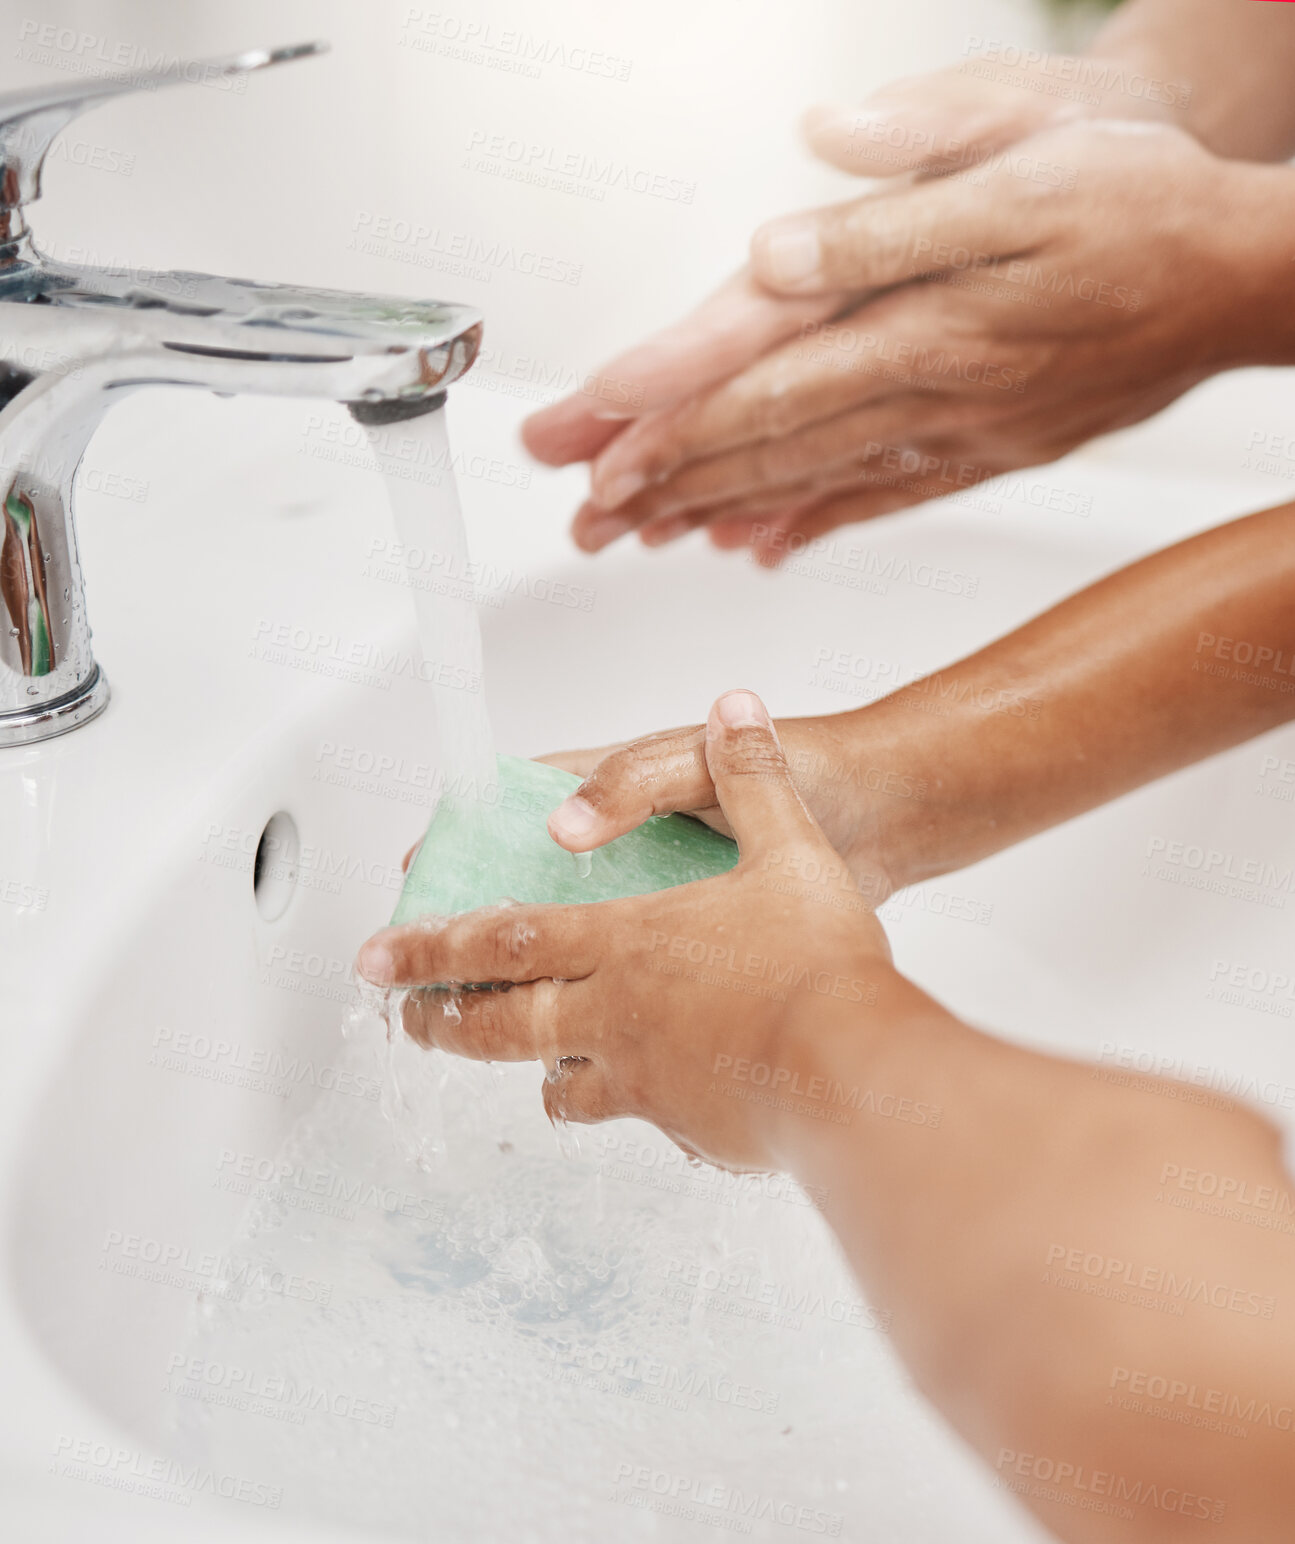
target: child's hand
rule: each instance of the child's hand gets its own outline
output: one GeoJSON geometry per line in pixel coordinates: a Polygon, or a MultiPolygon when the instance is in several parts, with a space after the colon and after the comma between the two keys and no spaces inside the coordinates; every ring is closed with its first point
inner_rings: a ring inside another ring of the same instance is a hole
{"type": "Polygon", "coordinates": [[[357,960],[361,975],[383,986],[414,987],[430,982],[503,982],[508,989],[457,996],[458,1018],[444,1016],[445,993],[414,994],[405,1007],[405,1029],[416,1039],[475,1059],[544,1061],[544,1101],[551,1116],[583,1123],[630,1115],[650,1120],[691,1153],[739,1170],[780,1165],[789,1091],[808,1100],[819,1054],[845,1037],[854,1046],[885,1035],[884,1007],[898,983],[882,928],[796,791],[776,733],[759,699],[744,691],[720,697],[705,728],[705,760],[718,811],[739,841],[738,867],[711,880],[641,897],[584,906],[507,906],[464,915],[433,931],[418,925],[386,930],[367,943],[357,960]]]}
{"type": "MultiPolygon", "coordinates": [[[[708,726],[700,725],[653,734],[623,744],[545,756],[541,760],[583,776],[585,780],[549,818],[548,829],[554,840],[571,852],[591,851],[636,827],[655,814],[687,813],[727,836],[735,835],[718,801],[708,759],[708,726]]],[[[884,787],[897,773],[868,764],[865,740],[856,727],[858,714],[784,720],[777,729],[793,784],[834,849],[843,856],[862,893],[877,907],[903,882],[884,856],[887,815],[884,787]]]]}

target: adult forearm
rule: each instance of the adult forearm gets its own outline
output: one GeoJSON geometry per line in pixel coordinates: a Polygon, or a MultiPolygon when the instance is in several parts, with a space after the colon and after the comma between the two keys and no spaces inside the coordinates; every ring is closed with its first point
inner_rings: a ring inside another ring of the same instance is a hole
{"type": "Polygon", "coordinates": [[[843,731],[859,757],[903,771],[920,797],[887,799],[879,836],[887,869],[899,882],[910,883],[966,865],[1186,765],[1212,755],[1295,717],[1295,504],[1245,518],[1163,550],[1081,592],[971,657],[850,715],[843,731]]]}
{"type": "Polygon", "coordinates": [[[869,1030],[844,1016],[807,1025],[795,1057],[803,1090],[819,1094],[780,1117],[788,1166],[817,1195],[871,1299],[891,1312],[896,1344],[921,1388],[994,1469],[998,1483],[1015,1491],[1063,1538],[1078,1541],[1212,1538],[1222,1544],[1275,1544],[1287,1526],[1295,1490],[1285,1452],[1295,1374],[1295,1245],[1290,1234],[1263,1227],[1288,1185],[1273,1129],[1249,1111],[1198,1107],[1177,1086],[1148,1078],[1129,1088],[1104,1081],[1089,1068],[1009,1047],[970,1030],[897,975],[882,983],[869,1030]],[[1184,1172],[1226,1177],[1241,1202],[1211,1211],[1180,1204],[1171,1177],[1184,1172]],[[1146,1390],[1174,1389],[1158,1419],[1146,1390]],[[829,1102],[841,1119],[825,1120],[814,1105],[829,1102]]]}
{"type": "Polygon", "coordinates": [[[1094,42],[1091,52],[1097,58],[1125,61],[1148,77],[1175,88],[1179,119],[1208,146],[1223,156],[1261,160],[1286,159],[1295,153],[1295,94],[1290,87],[1295,74],[1295,7],[1269,3],[1240,3],[1236,0],[1131,0],[1117,10],[1094,42]]]}

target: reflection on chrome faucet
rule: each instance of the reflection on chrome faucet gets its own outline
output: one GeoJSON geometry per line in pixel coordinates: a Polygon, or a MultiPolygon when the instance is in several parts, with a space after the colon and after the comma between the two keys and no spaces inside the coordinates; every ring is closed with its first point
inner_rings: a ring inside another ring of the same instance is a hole
{"type": "Polygon", "coordinates": [[[323,51],[312,43],[93,81],[0,95],[0,507],[3,512],[0,576],[0,747],[40,741],[89,721],[107,705],[108,687],[91,651],[71,505],[78,464],[105,412],[131,390],[150,385],[191,385],[226,394],[263,394],[344,401],[362,424],[389,422],[434,410],[444,402],[444,388],[472,365],[480,343],[481,317],[472,307],[174,272],[86,266],[52,260],[38,251],[25,218],[25,207],[39,196],[42,163],[56,137],[78,112],[123,93],[219,75],[234,76],[323,51]]]}

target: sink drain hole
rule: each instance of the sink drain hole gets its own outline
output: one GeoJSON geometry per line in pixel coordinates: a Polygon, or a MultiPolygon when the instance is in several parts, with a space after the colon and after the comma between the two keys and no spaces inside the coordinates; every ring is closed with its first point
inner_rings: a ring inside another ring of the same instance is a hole
{"type": "Polygon", "coordinates": [[[294,894],[299,870],[300,841],[296,825],[291,816],[281,810],[269,819],[260,838],[253,863],[253,890],[258,911],[263,920],[272,923],[284,914],[294,894]]]}

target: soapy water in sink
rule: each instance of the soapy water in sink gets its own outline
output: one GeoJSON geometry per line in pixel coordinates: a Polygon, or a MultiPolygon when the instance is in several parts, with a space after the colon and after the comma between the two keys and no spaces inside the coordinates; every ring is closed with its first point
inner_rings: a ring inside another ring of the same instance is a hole
{"type": "MultiPolygon", "coordinates": [[[[667,1139],[634,1121],[554,1135],[542,1111],[538,1067],[493,1067],[421,1049],[398,1030],[400,997],[366,989],[348,1020],[341,1061],[368,1076],[380,1099],[324,1093],[273,1155],[235,1160],[229,1175],[249,1196],[242,1226],[227,1254],[252,1264],[251,1287],[220,1284],[199,1299],[188,1357],[170,1359],[165,1395],[179,1453],[282,1489],[282,1512],[438,1541],[686,1539],[731,1532],[748,1538],[873,1537],[878,1525],[915,1529],[930,1508],[968,1544],[1003,1544],[1001,1515],[982,1533],[950,1501],[949,1457],[923,1409],[902,1395],[903,1379],[884,1336],[885,1314],[865,1304],[810,1198],[780,1176],[739,1177],[692,1165],[667,1139]]],[[[425,658],[446,668],[431,675],[438,762],[458,794],[493,783],[493,749],[483,693],[444,683],[481,679],[481,641],[471,593],[453,585],[413,592],[425,658]]],[[[450,578],[466,574],[467,548],[440,413],[372,433],[402,543],[439,555],[450,578]],[[409,473],[415,465],[444,469],[435,487],[409,473]]]]}
{"type": "MultiPolygon", "coordinates": [[[[901,1380],[884,1337],[884,1316],[863,1303],[822,1221],[801,1190],[777,1176],[739,1177],[691,1166],[665,1138],[633,1121],[583,1131],[579,1152],[559,1156],[540,1105],[537,1067],[482,1068],[396,1044],[399,1087],[413,1109],[434,1095],[442,1140],[411,1165],[376,1100],[324,1094],[271,1160],[251,1173],[248,1209],[229,1256],[252,1263],[250,1290],[209,1292],[199,1303],[186,1361],[167,1381],[177,1444],[183,1458],[283,1487],[283,1511],[444,1541],[686,1539],[720,1530],[758,1539],[869,1536],[868,1489],[854,1477],[904,1469],[903,1516],[947,1481],[922,1453],[920,1412],[894,1408],[901,1380]],[[484,1103],[470,1071],[489,1077],[492,1097],[484,1103]]],[[[343,1056],[366,1075],[393,1055],[379,1016],[358,1014],[343,1056]]]]}

